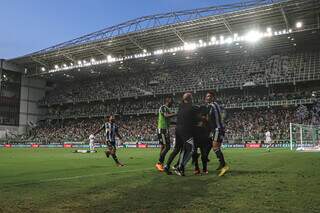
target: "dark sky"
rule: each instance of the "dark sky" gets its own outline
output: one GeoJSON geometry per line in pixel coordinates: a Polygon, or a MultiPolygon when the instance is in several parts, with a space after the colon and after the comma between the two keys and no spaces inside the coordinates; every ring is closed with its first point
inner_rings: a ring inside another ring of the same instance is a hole
{"type": "Polygon", "coordinates": [[[112,0],[18,0],[1,0],[0,5],[0,21],[1,25],[0,29],[0,58],[12,58],[36,51],[101,29],[135,18],[143,16],[172,11],[188,9],[239,2],[241,0],[112,0]]]}

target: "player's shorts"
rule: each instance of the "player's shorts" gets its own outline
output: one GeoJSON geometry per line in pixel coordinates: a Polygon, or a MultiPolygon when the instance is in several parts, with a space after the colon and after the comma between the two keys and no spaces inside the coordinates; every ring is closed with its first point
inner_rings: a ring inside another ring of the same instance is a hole
{"type": "Polygon", "coordinates": [[[170,137],[169,130],[167,129],[158,129],[158,136],[159,144],[163,145],[166,144],[170,144],[170,137]]]}
{"type": "Polygon", "coordinates": [[[193,133],[192,135],[190,131],[185,131],[181,130],[183,131],[176,130],[176,142],[175,147],[183,147],[186,142],[191,141],[192,141],[193,146],[194,144],[194,138],[193,133]]]}
{"type": "Polygon", "coordinates": [[[94,142],[90,142],[89,145],[90,148],[94,148],[94,142]]]}
{"type": "Polygon", "coordinates": [[[212,142],[210,138],[209,137],[209,133],[207,129],[200,127],[195,127],[194,132],[194,137],[195,147],[207,147],[211,146],[212,142]]]}
{"type": "Polygon", "coordinates": [[[116,141],[114,141],[106,140],[106,141],[108,148],[116,149],[116,141]]]}
{"type": "Polygon", "coordinates": [[[266,143],[268,144],[272,143],[272,142],[271,138],[266,138],[266,143]]]}
{"type": "Polygon", "coordinates": [[[212,141],[217,141],[219,143],[223,143],[225,134],[224,130],[221,130],[217,129],[209,134],[211,135],[209,136],[212,141]]]}

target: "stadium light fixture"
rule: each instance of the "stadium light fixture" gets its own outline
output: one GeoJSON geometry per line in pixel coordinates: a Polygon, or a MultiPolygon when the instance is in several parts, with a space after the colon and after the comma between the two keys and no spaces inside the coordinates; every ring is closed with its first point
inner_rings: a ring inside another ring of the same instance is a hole
{"type": "Polygon", "coordinates": [[[79,59],[78,64],[79,65],[83,64],[82,63],[79,59]]]}
{"type": "Polygon", "coordinates": [[[245,35],[245,40],[248,42],[254,42],[252,43],[259,41],[261,39],[262,35],[262,34],[257,31],[253,30],[249,32],[245,35]]]}
{"type": "Polygon", "coordinates": [[[95,61],[95,59],[93,58],[91,58],[91,62],[94,63],[95,61]]]}
{"type": "Polygon", "coordinates": [[[60,67],[57,65],[55,65],[54,68],[57,69],[60,67]]]}
{"type": "Polygon", "coordinates": [[[296,22],[296,28],[298,28],[298,29],[302,27],[303,23],[302,25],[302,22],[298,21],[300,22],[296,22]]]}
{"type": "Polygon", "coordinates": [[[224,36],[221,35],[220,38],[220,44],[224,44],[224,36]]]}
{"type": "Polygon", "coordinates": [[[145,49],[143,49],[143,52],[146,53],[148,51],[145,49]]]}
{"type": "Polygon", "coordinates": [[[195,43],[189,43],[185,42],[184,45],[184,50],[188,50],[186,51],[191,50],[195,50],[197,47],[195,43]]]}
{"type": "Polygon", "coordinates": [[[113,57],[110,55],[108,55],[107,58],[107,62],[109,63],[113,62],[113,57]]]}
{"type": "Polygon", "coordinates": [[[62,64],[64,65],[62,66],[66,68],[68,66],[66,64],[62,64]]]}
{"type": "Polygon", "coordinates": [[[234,40],[230,37],[229,37],[225,40],[227,44],[231,44],[233,41],[234,40]]]}
{"type": "Polygon", "coordinates": [[[267,27],[267,32],[270,33],[272,32],[272,28],[271,27],[267,27]]]}
{"type": "Polygon", "coordinates": [[[42,66],[41,71],[45,71],[46,70],[44,66],[43,68],[42,66]]]}
{"type": "Polygon", "coordinates": [[[199,42],[201,45],[203,42],[203,40],[200,39],[199,42]]]}
{"type": "Polygon", "coordinates": [[[215,42],[216,41],[216,37],[214,36],[212,36],[211,39],[212,42],[215,42]]]}

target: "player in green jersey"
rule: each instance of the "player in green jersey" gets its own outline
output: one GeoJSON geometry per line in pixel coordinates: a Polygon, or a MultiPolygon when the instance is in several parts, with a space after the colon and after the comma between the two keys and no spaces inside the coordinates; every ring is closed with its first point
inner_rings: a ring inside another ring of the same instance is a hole
{"type": "Polygon", "coordinates": [[[172,112],[170,108],[172,106],[173,102],[172,98],[168,97],[166,98],[165,99],[165,103],[159,108],[158,117],[158,137],[159,143],[161,147],[160,151],[160,155],[158,163],[156,165],[157,170],[159,171],[163,171],[163,163],[165,159],[165,157],[167,153],[170,149],[170,133],[169,135],[170,119],[172,117],[176,114],[172,112]]]}

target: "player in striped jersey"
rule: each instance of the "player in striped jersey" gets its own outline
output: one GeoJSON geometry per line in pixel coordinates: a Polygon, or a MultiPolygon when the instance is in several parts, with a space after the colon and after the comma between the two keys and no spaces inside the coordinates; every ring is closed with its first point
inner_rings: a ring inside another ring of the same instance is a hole
{"type": "Polygon", "coordinates": [[[105,151],[106,156],[109,158],[110,154],[118,167],[122,166],[124,165],[120,163],[116,155],[116,141],[115,137],[117,136],[121,141],[122,139],[122,138],[120,134],[119,135],[118,127],[115,123],[115,117],[112,115],[106,117],[106,122],[101,127],[101,128],[97,130],[94,134],[95,135],[99,133],[100,131],[105,130],[105,133],[107,148],[105,151]]]}
{"type": "Polygon", "coordinates": [[[170,106],[171,107],[173,103],[172,98],[168,97],[166,98],[165,99],[165,103],[159,108],[158,117],[158,136],[159,144],[161,145],[159,161],[156,165],[156,167],[158,171],[162,171],[164,170],[163,165],[164,160],[167,153],[170,149],[170,132],[169,134],[170,118],[176,115],[174,114],[176,113],[171,112],[170,106]]]}
{"type": "Polygon", "coordinates": [[[224,157],[224,156],[221,150],[221,146],[223,142],[225,133],[224,120],[224,113],[222,109],[219,105],[214,99],[214,93],[209,91],[206,95],[205,100],[207,104],[208,108],[208,119],[210,130],[210,137],[212,141],[212,148],[216,155],[219,160],[220,164],[217,170],[219,170],[219,176],[223,176],[229,169],[229,167],[226,163],[224,157]]]}

